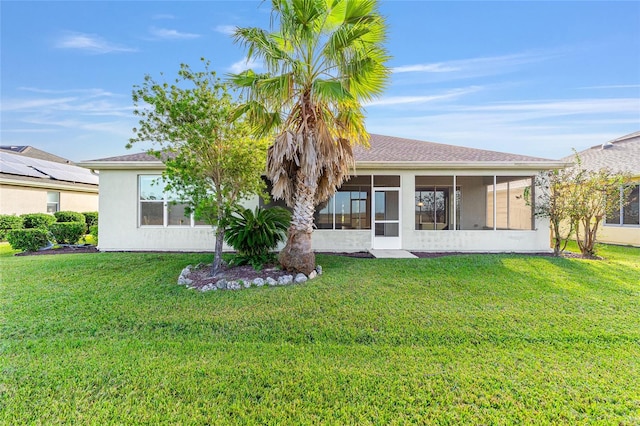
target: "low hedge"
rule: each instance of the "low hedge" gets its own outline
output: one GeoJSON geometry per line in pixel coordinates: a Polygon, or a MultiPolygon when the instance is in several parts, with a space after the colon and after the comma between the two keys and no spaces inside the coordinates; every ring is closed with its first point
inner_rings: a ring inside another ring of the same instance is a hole
{"type": "Polygon", "coordinates": [[[76,212],[72,211],[59,211],[54,213],[57,222],[81,222],[85,223],[85,216],[81,213],[76,212]]]}
{"type": "Polygon", "coordinates": [[[29,228],[27,229],[14,229],[9,231],[7,235],[7,239],[12,248],[15,249],[25,251],[36,251],[41,248],[47,246],[49,242],[48,233],[45,229],[39,228],[29,228]]]}
{"type": "Polygon", "coordinates": [[[59,244],[76,244],[85,233],[86,229],[86,225],[84,221],[76,221],[74,222],[59,222],[51,224],[49,228],[55,240],[59,244]]]}
{"type": "Polygon", "coordinates": [[[23,229],[23,218],[19,216],[13,215],[0,215],[0,241],[6,240],[7,235],[10,230],[15,229],[23,229]]]}
{"type": "Polygon", "coordinates": [[[98,225],[92,225],[91,227],[90,225],[89,232],[90,234],[93,238],[96,245],[98,244],[98,225]]]}
{"type": "Polygon", "coordinates": [[[98,224],[98,212],[93,211],[95,212],[85,212],[81,213],[85,216],[85,221],[89,230],[93,225],[97,226],[98,224]]]}
{"type": "Polygon", "coordinates": [[[52,215],[43,213],[33,213],[29,214],[25,214],[21,215],[23,219],[24,228],[36,228],[47,229],[51,224],[56,222],[56,217],[52,215]]]}

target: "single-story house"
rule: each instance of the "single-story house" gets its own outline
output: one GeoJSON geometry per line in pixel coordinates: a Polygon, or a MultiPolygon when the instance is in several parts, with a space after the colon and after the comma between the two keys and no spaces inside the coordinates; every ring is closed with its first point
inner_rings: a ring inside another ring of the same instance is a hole
{"type": "MultiPolygon", "coordinates": [[[[374,249],[400,249],[416,251],[497,252],[540,252],[549,250],[549,225],[547,220],[534,217],[532,207],[525,197],[525,188],[531,187],[535,175],[540,171],[564,167],[564,162],[526,156],[371,134],[370,148],[355,148],[356,172],[328,202],[317,207],[313,240],[314,249],[321,251],[360,251],[374,249]]],[[[155,184],[163,171],[163,164],[152,156],[143,153],[86,161],[79,165],[100,172],[100,250],[158,250],[206,251],[214,248],[214,236],[211,228],[184,215],[184,204],[172,203],[171,195],[162,191],[162,184],[155,184]]],[[[257,198],[247,203],[247,207],[254,207],[262,202],[257,198]]]]}
{"type": "MultiPolygon", "coordinates": [[[[621,191],[620,208],[611,215],[607,216],[598,230],[597,237],[599,242],[615,244],[640,246],[640,131],[638,131],[607,142],[601,145],[594,146],[578,153],[584,168],[588,170],[598,170],[606,168],[616,172],[623,172],[632,174],[633,188],[630,194],[623,200],[621,191]]],[[[565,158],[564,161],[571,162],[575,160],[575,154],[565,158]]]]}
{"type": "Polygon", "coordinates": [[[83,212],[98,211],[98,176],[86,169],[75,165],[71,161],[37,149],[30,146],[0,146],[0,214],[53,213],[60,210],[83,212]]]}

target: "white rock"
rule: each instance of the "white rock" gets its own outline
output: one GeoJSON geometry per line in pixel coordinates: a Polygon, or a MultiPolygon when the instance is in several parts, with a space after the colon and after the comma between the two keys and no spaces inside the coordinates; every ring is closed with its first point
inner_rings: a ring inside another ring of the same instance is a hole
{"type": "Polygon", "coordinates": [[[315,269],[318,275],[322,275],[323,271],[321,266],[319,265],[317,265],[315,269]]]}
{"type": "Polygon", "coordinates": [[[281,285],[285,285],[289,284],[293,282],[293,276],[291,275],[286,275],[278,278],[278,284],[281,285]]]}
{"type": "Polygon", "coordinates": [[[265,282],[265,280],[261,278],[255,278],[252,283],[257,286],[259,287],[264,286],[265,282]]]}
{"type": "Polygon", "coordinates": [[[268,284],[270,286],[274,286],[278,284],[278,281],[271,277],[267,277],[266,280],[266,284],[268,284]]]}
{"type": "Polygon", "coordinates": [[[230,281],[228,282],[227,283],[227,289],[230,290],[240,290],[242,287],[243,286],[239,283],[235,281],[230,281]]]}
{"type": "Polygon", "coordinates": [[[216,286],[217,288],[222,289],[226,289],[227,287],[227,282],[225,279],[221,279],[217,281],[216,286]]]}
{"type": "Polygon", "coordinates": [[[306,275],[302,273],[298,273],[295,277],[294,282],[297,283],[303,283],[307,281],[307,277],[306,275]]]}
{"type": "Polygon", "coordinates": [[[314,270],[309,274],[308,278],[309,280],[313,279],[317,276],[317,272],[314,270]]]}

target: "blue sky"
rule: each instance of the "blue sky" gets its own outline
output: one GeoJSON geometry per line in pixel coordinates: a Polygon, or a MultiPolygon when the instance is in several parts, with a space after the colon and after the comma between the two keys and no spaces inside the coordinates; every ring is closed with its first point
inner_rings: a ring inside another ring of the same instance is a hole
{"type": "MultiPolygon", "coordinates": [[[[640,1],[496,1],[382,1],[381,10],[388,22],[392,78],[383,96],[366,106],[368,132],[556,159],[571,154],[572,147],[581,150],[640,129],[640,1]]],[[[201,56],[209,59],[220,76],[242,68],[246,51],[232,42],[229,31],[236,26],[268,27],[270,16],[269,1],[109,2],[0,1],[1,31],[1,145],[30,145],[76,161],[128,154],[125,146],[137,121],[132,113],[131,89],[142,82],[145,75],[174,77],[183,62],[198,70],[201,56]]]]}

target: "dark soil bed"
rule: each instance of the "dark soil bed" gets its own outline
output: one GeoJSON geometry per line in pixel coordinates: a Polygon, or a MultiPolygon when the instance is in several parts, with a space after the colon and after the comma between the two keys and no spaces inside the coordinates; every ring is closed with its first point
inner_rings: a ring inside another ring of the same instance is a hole
{"type": "Polygon", "coordinates": [[[24,252],[16,253],[15,256],[23,256],[46,255],[62,254],[83,253],[98,253],[97,247],[90,245],[84,246],[64,246],[56,247],[49,249],[32,252],[24,252]]]}

